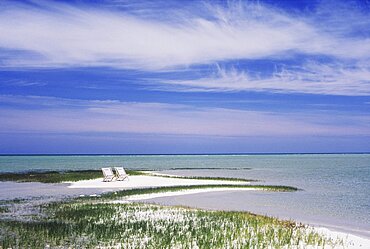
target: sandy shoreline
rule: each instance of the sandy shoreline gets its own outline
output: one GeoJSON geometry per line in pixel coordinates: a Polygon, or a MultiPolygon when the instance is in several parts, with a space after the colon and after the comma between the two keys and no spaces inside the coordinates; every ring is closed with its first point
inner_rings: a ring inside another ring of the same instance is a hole
{"type": "Polygon", "coordinates": [[[88,188],[101,189],[107,188],[108,189],[123,189],[144,188],[159,187],[180,186],[203,185],[212,185],[210,184],[219,185],[233,184],[236,185],[245,185],[250,184],[249,182],[235,181],[213,180],[184,179],[179,178],[175,178],[155,176],[137,175],[139,176],[130,176],[128,180],[123,181],[103,182],[103,178],[94,179],[90,180],[86,180],[75,182],[66,182],[70,184],[67,188],[77,188],[84,189],[88,188]]]}
{"type": "MultiPolygon", "coordinates": [[[[318,226],[314,226],[308,225],[313,229],[323,235],[331,238],[335,240],[338,239],[343,240],[344,246],[338,248],[352,248],[350,249],[359,248],[370,248],[370,239],[366,238],[356,235],[348,233],[335,230],[330,228],[318,226]]],[[[175,196],[196,194],[201,193],[223,191],[249,191],[254,189],[242,189],[237,187],[229,189],[221,188],[199,189],[185,190],[174,192],[168,192],[148,194],[139,195],[131,196],[123,200],[112,201],[108,203],[129,203],[137,201],[147,201],[155,198],[164,197],[175,196]]],[[[332,248],[330,245],[324,248],[332,248]]]]}
{"type": "MultiPolygon", "coordinates": [[[[245,189],[239,188],[236,186],[250,184],[247,182],[233,181],[211,180],[185,179],[177,178],[161,177],[159,174],[155,176],[130,176],[130,180],[128,181],[102,182],[102,178],[75,182],[71,182],[68,188],[77,189],[86,189],[90,188],[101,189],[115,189],[119,190],[139,188],[164,187],[167,186],[186,186],[216,184],[222,185],[227,184],[233,184],[237,187],[228,189],[222,188],[195,189],[172,192],[155,193],[131,196],[122,200],[112,201],[109,203],[128,203],[138,201],[147,201],[156,198],[174,196],[187,195],[210,192],[225,191],[250,191],[254,189],[245,189]]],[[[339,239],[344,241],[344,248],[370,248],[370,239],[347,233],[334,230],[330,228],[323,227],[309,226],[311,227],[320,233],[333,239],[339,239]]]]}

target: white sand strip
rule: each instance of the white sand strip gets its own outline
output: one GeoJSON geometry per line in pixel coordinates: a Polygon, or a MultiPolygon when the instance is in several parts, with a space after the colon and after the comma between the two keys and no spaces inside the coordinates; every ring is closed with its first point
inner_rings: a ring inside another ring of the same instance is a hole
{"type": "Polygon", "coordinates": [[[67,188],[94,188],[117,189],[122,189],[145,188],[157,187],[176,186],[180,186],[203,185],[223,185],[227,184],[240,185],[244,185],[249,184],[248,182],[236,181],[212,180],[185,179],[179,178],[174,178],[155,176],[145,176],[142,175],[138,176],[130,176],[128,182],[127,180],[123,181],[103,182],[103,178],[73,182],[67,182],[70,184],[67,188]]]}
{"type": "MultiPolygon", "coordinates": [[[[361,249],[370,248],[370,239],[364,238],[356,235],[350,234],[343,232],[336,231],[323,227],[314,227],[315,230],[321,234],[322,234],[335,240],[338,239],[343,240],[344,244],[343,247],[335,247],[338,248],[361,249]]],[[[330,246],[328,246],[324,248],[333,248],[330,246]]]]}
{"type": "Polygon", "coordinates": [[[127,197],[126,201],[130,201],[147,200],[162,197],[180,196],[185,195],[202,193],[209,192],[230,191],[246,191],[255,190],[251,188],[237,188],[239,187],[233,188],[225,188],[219,187],[221,188],[213,188],[197,189],[193,189],[183,190],[171,192],[153,193],[149,194],[135,195],[127,197]]]}
{"type": "Polygon", "coordinates": [[[150,176],[150,175],[155,176],[159,176],[172,177],[176,177],[180,178],[185,176],[183,176],[172,174],[167,174],[156,171],[139,171],[141,172],[150,176]]]}

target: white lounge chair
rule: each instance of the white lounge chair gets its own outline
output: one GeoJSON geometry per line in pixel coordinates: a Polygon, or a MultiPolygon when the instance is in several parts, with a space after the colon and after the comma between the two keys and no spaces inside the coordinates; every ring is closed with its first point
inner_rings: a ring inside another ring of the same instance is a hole
{"type": "Polygon", "coordinates": [[[103,181],[105,182],[109,182],[113,181],[113,180],[115,177],[111,168],[102,168],[102,170],[104,177],[103,181]]]}
{"type": "Polygon", "coordinates": [[[126,179],[129,180],[128,176],[129,176],[126,172],[123,167],[116,167],[114,168],[116,173],[117,179],[118,181],[122,181],[126,179]]]}

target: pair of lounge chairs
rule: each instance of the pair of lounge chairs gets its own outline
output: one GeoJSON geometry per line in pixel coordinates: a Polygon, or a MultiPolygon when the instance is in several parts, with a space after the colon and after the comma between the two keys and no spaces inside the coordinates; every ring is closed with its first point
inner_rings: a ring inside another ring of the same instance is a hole
{"type": "Polygon", "coordinates": [[[129,180],[128,176],[129,176],[126,172],[123,167],[114,167],[116,174],[113,173],[112,168],[102,168],[102,170],[104,177],[103,181],[106,182],[110,182],[114,180],[121,181],[125,180],[125,179],[129,180]]]}

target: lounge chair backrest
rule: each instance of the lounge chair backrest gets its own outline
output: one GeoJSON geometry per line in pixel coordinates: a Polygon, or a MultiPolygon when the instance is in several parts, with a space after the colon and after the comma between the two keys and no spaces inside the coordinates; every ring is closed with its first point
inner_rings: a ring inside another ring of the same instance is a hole
{"type": "Polygon", "coordinates": [[[128,176],[129,176],[126,172],[123,167],[115,167],[116,179],[118,181],[122,181],[126,179],[129,180],[128,176]]]}
{"type": "Polygon", "coordinates": [[[102,168],[102,171],[105,177],[114,176],[114,175],[111,168],[102,168]]]}
{"type": "Polygon", "coordinates": [[[123,176],[127,175],[127,174],[124,169],[123,167],[115,167],[115,169],[118,174],[118,175],[123,176]]]}

